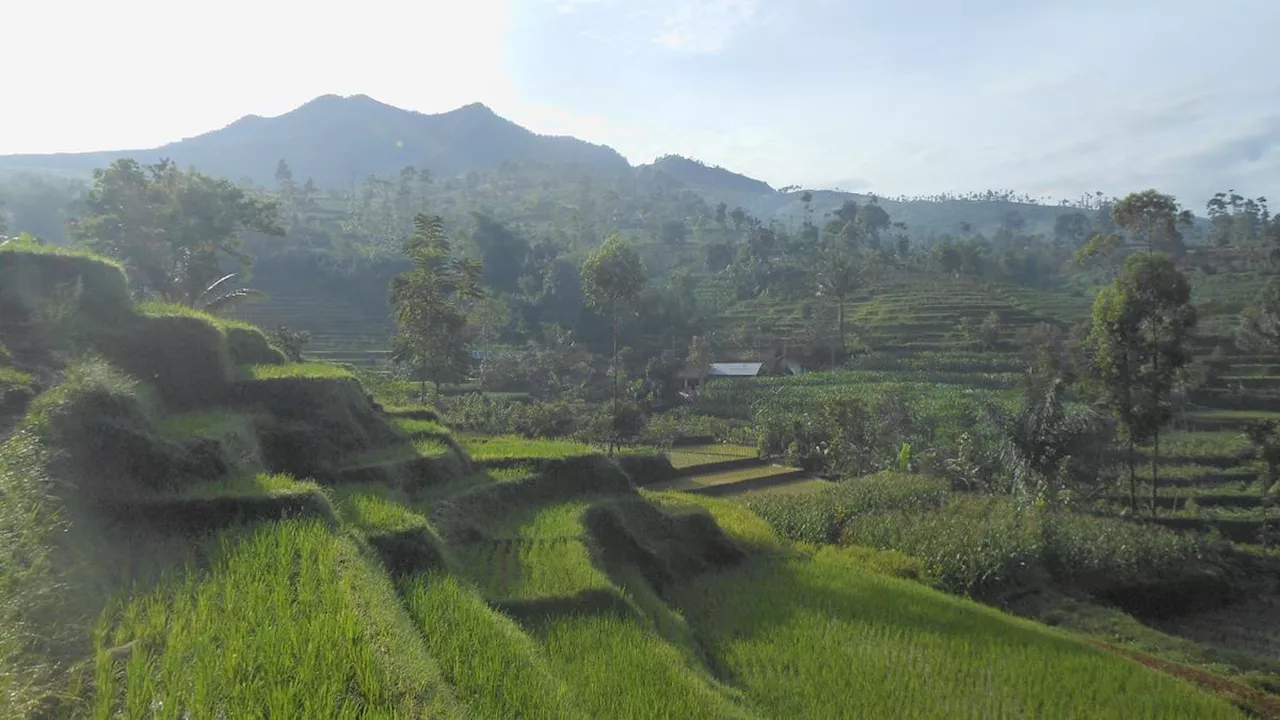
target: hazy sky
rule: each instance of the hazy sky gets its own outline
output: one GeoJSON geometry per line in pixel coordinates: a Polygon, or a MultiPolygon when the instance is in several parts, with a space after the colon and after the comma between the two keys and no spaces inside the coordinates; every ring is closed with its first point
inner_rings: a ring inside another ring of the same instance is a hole
{"type": "Polygon", "coordinates": [[[615,147],[636,164],[666,153],[682,153],[781,185],[873,190],[888,195],[1003,188],[1064,197],[1100,189],[1114,195],[1151,185],[1174,193],[1197,210],[1216,189],[1280,197],[1280,0],[608,0],[486,0],[319,3],[296,0],[225,0],[199,3],[152,0],[15,0],[5,13],[6,72],[0,86],[0,154],[148,147],[220,127],[246,114],[279,115],[321,94],[367,94],[386,103],[433,113],[477,101],[538,132],[573,135],[615,147]]]}

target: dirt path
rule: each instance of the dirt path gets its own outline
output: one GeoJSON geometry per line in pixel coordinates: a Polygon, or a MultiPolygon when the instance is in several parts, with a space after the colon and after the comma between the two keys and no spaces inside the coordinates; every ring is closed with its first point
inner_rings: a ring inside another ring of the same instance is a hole
{"type": "Polygon", "coordinates": [[[1228,700],[1250,715],[1271,720],[1280,719],[1280,700],[1242,683],[1220,677],[1196,668],[1165,660],[1140,652],[1119,647],[1100,640],[1086,639],[1089,643],[1103,650],[1129,659],[1151,668],[1193,683],[1205,690],[1228,700]]]}

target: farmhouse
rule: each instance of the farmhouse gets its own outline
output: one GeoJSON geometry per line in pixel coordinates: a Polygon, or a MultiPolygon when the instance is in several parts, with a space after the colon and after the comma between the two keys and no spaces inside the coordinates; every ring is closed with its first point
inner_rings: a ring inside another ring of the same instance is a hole
{"type": "Polygon", "coordinates": [[[698,386],[705,380],[717,379],[746,378],[765,376],[786,376],[803,374],[803,369],[797,362],[786,362],[779,359],[771,362],[713,362],[707,368],[705,374],[699,369],[686,364],[677,374],[677,378],[683,381],[683,391],[686,395],[695,393],[698,386]]]}
{"type": "Polygon", "coordinates": [[[719,363],[711,363],[707,378],[726,378],[755,377],[764,374],[765,363],[759,362],[723,362],[719,363]]]}

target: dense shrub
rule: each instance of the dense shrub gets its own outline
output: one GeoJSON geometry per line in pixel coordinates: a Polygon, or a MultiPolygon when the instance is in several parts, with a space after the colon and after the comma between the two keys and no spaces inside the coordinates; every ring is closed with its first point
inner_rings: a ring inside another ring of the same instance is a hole
{"type": "Polygon", "coordinates": [[[830,543],[898,551],[920,559],[927,574],[947,591],[989,598],[1021,584],[1040,582],[1048,578],[1091,593],[1142,614],[1155,614],[1178,604],[1216,601],[1226,588],[1221,547],[1198,536],[1178,533],[1151,525],[1023,506],[1006,497],[965,495],[949,492],[947,483],[926,477],[887,474],[843,482],[808,496],[794,497],[766,495],[748,499],[748,506],[788,538],[807,542],[830,543]]]}
{"type": "Polygon", "coordinates": [[[235,365],[265,365],[284,364],[286,360],[284,353],[270,345],[265,334],[256,328],[250,328],[235,326],[225,327],[226,342],[231,362],[235,365]]]}
{"type": "Polygon", "coordinates": [[[846,525],[868,514],[903,509],[917,513],[943,505],[949,497],[949,488],[946,482],[924,476],[883,473],[878,475],[839,482],[812,494],[795,497],[767,494],[748,497],[748,506],[785,536],[794,540],[817,543],[832,543],[837,541],[846,525]]]}
{"type": "Polygon", "coordinates": [[[666,447],[683,438],[699,437],[710,438],[716,441],[742,444],[755,446],[757,442],[754,427],[748,422],[702,414],[694,406],[682,406],[650,417],[641,440],[644,444],[666,447]]]}
{"type": "Polygon", "coordinates": [[[868,515],[845,525],[838,540],[844,544],[896,550],[921,559],[929,575],[948,591],[982,597],[1033,577],[1041,550],[1040,539],[1029,512],[1022,511],[1006,500],[995,498],[965,498],[956,500],[935,511],[898,510],[868,515]]]}

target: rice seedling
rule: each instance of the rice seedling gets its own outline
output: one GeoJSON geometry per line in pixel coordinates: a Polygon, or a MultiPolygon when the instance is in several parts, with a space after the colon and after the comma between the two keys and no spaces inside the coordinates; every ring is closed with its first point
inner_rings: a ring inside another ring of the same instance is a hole
{"type": "Polygon", "coordinates": [[[243,537],[223,536],[207,575],[191,569],[183,576],[105,612],[95,635],[95,680],[92,703],[94,716],[215,717],[327,717],[405,716],[443,709],[449,705],[447,688],[432,685],[439,673],[424,655],[418,658],[418,677],[394,675],[406,658],[388,663],[388,649],[383,632],[368,626],[372,601],[360,599],[369,578],[349,568],[362,564],[354,547],[317,522],[293,522],[268,525],[243,537]]]}
{"type": "Polygon", "coordinates": [[[411,437],[418,438],[434,437],[438,438],[449,437],[452,432],[442,424],[430,420],[407,418],[396,418],[393,423],[411,437]]]}
{"type": "Polygon", "coordinates": [[[678,649],[633,621],[609,615],[556,617],[538,631],[553,673],[562,679],[579,707],[594,718],[740,718],[761,717],[731,691],[715,682],[706,672],[690,667],[678,649]]]}
{"type": "Polygon", "coordinates": [[[280,365],[253,365],[244,369],[245,379],[252,380],[263,380],[293,378],[318,379],[353,379],[354,376],[350,370],[340,366],[326,363],[311,362],[280,365]]]}
{"type": "Polygon", "coordinates": [[[577,707],[560,677],[551,670],[542,648],[509,618],[491,609],[470,585],[450,575],[434,574],[407,581],[401,588],[405,603],[431,654],[438,662],[445,678],[474,718],[586,718],[590,716],[577,707]]]}
{"type": "Polygon", "coordinates": [[[475,461],[484,462],[501,460],[540,459],[581,456],[601,452],[598,448],[585,443],[568,440],[532,439],[514,435],[498,436],[481,436],[466,433],[457,438],[475,461]]]}
{"type": "Polygon", "coordinates": [[[939,718],[1040,717],[1119,718],[1242,718],[1231,705],[1176,680],[1103,652],[1067,636],[963,600],[944,597],[911,582],[857,568],[855,563],[822,556],[753,562],[718,575],[696,579],[678,593],[677,604],[713,654],[716,663],[770,717],[885,717],[939,718]]]}

